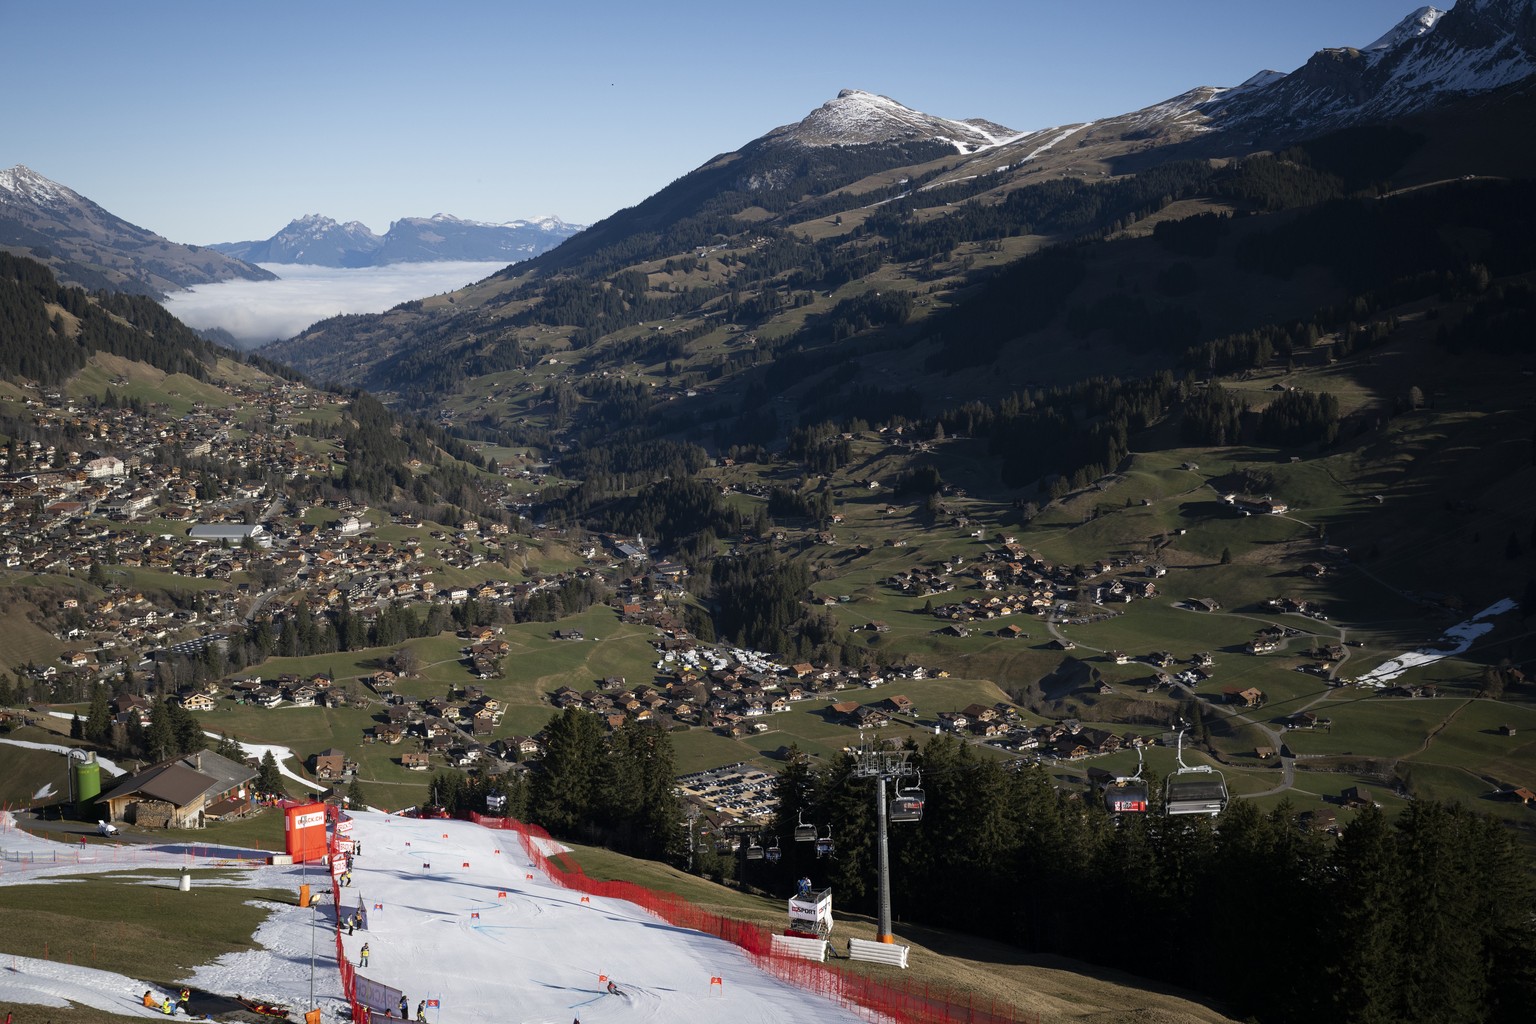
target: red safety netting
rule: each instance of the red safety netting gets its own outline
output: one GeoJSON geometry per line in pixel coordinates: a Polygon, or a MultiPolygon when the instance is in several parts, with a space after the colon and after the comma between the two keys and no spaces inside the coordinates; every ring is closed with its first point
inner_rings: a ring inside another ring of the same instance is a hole
{"type": "Polygon", "coordinates": [[[553,863],[545,851],[554,847],[545,829],[506,818],[491,818],[471,813],[469,819],[485,827],[513,831],[533,863],[559,886],[583,893],[632,902],[670,924],[719,937],[743,949],[759,969],[796,986],[817,993],[874,1020],[892,1020],[914,1024],[1039,1024],[1039,1017],[989,999],[980,999],[923,983],[883,981],[855,973],[841,966],[771,953],[771,929],[706,911],[672,893],[655,891],[626,881],[602,881],[590,878],[578,866],[567,868],[553,863]]]}
{"type": "MultiPolygon", "coordinates": [[[[358,1000],[356,994],[356,968],[347,957],[343,946],[341,923],[343,919],[341,896],[342,887],[332,868],[332,891],[337,925],[335,929],[336,956],[343,994],[351,1009],[352,1020],[364,1024],[369,1020],[369,1012],[358,1000]]],[[[328,863],[335,864],[342,855],[339,845],[342,836],[335,826],[339,820],[339,809],[334,805],[327,805],[327,812],[330,825],[328,843],[328,863]]]]}

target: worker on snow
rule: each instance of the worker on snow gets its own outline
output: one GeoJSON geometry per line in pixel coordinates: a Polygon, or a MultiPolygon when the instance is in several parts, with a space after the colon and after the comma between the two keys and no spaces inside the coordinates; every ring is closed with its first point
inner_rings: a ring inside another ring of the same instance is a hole
{"type": "Polygon", "coordinates": [[[370,952],[369,944],[365,942],[360,951],[360,965],[367,968],[370,952]]]}
{"type": "Polygon", "coordinates": [[[426,1020],[425,1011],[425,1001],[423,1000],[418,1003],[416,1014],[416,1021],[421,1024],[425,1024],[426,1020]]]}
{"type": "Polygon", "coordinates": [[[147,1008],[154,1008],[157,1006],[157,1002],[150,990],[146,990],[142,998],[143,1006],[147,1008]]]}

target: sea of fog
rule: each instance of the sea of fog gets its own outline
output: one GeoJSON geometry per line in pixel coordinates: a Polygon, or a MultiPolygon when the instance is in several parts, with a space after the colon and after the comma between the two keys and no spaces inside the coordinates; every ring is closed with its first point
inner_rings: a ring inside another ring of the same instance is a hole
{"type": "Polygon", "coordinates": [[[296,264],[259,264],[279,277],[279,281],[231,281],[206,285],[171,294],[163,304],[174,315],[194,329],[224,328],[246,349],[296,335],[312,323],[335,315],[382,312],[400,303],[451,291],[483,279],[507,265],[501,262],[446,261],[426,263],[403,263],[377,267],[346,269],[296,264]]]}

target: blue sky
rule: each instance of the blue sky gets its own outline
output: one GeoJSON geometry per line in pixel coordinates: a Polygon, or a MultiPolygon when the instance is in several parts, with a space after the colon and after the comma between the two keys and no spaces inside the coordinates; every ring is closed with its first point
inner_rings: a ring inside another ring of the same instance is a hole
{"type": "Polygon", "coordinates": [[[442,213],[491,222],[547,214],[586,224],[639,201],[711,157],[802,116],[847,86],[882,93],[919,110],[954,118],[983,117],[1023,130],[1111,115],[1154,103],[1199,84],[1234,85],[1262,67],[1290,71],[1323,46],[1367,44],[1413,10],[1413,0],[1220,0],[1053,0],[721,3],[522,0],[174,2],[170,0],[0,0],[0,61],[11,89],[0,109],[0,168],[21,163],[80,192],[119,216],[177,241],[201,244],[268,237],[296,216],[316,212],[383,231],[394,218],[442,213]]]}

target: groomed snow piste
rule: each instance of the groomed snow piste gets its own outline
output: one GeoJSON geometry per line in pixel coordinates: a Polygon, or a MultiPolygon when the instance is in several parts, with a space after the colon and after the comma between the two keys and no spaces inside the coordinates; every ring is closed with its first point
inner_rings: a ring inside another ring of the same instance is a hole
{"type": "MultiPolygon", "coordinates": [[[[352,836],[362,844],[343,905],[368,909],[368,930],[343,939],[350,960],[369,942],[372,957],[362,976],[403,991],[413,1011],[422,999],[440,1002],[426,1013],[430,1024],[491,1021],[501,1024],[685,1022],[696,1024],[840,1024],[865,1018],[758,971],[739,948],[712,937],[671,926],[629,903],[560,889],[529,863],[514,834],[457,821],[405,819],[374,812],[355,812],[352,836]],[[599,976],[613,978],[622,995],[608,995],[599,976]]],[[[311,948],[315,955],[314,991],[327,1023],[343,1018],[344,1004],[335,962],[334,910],[327,892],[312,911],[281,903],[255,935],[261,950],[230,954],[179,979],[200,989],[287,1004],[296,1016],[309,1006],[311,948]]],[[[181,867],[200,863],[181,847],[73,847],[21,833],[8,820],[0,834],[0,885],[47,881],[50,876],[142,866],[181,867]],[[17,854],[61,857],[61,863],[17,864],[17,854]]],[[[24,957],[6,957],[0,975],[0,1003],[62,1005],[66,999],[127,1015],[151,1016],[139,1001],[149,984],[140,979],[24,957]]],[[[194,879],[192,894],[171,893],[196,912],[196,890],[203,885],[234,884],[294,892],[305,882],[329,891],[329,878],[322,867],[253,866],[237,884],[194,879]]]]}

